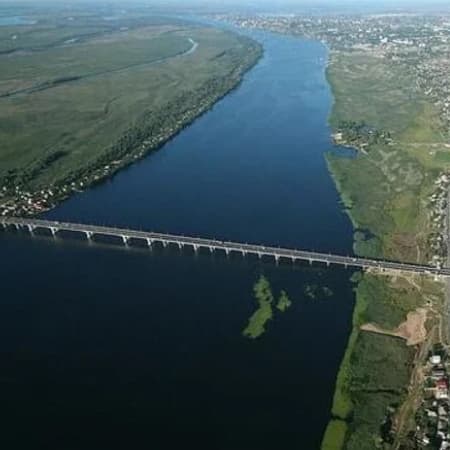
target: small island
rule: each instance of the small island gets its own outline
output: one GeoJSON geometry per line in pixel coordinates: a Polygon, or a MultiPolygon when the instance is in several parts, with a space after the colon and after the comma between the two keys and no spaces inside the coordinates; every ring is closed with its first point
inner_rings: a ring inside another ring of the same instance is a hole
{"type": "MultiPolygon", "coordinates": [[[[270,284],[266,277],[261,275],[253,288],[254,296],[258,303],[259,307],[252,315],[249,320],[247,327],[243,330],[243,335],[252,339],[255,339],[261,336],[265,331],[266,323],[273,318],[274,310],[273,312],[274,296],[270,284]]],[[[286,291],[282,290],[275,306],[278,311],[285,312],[290,307],[292,303],[287,294],[286,291]]]]}
{"type": "Polygon", "coordinates": [[[272,304],[274,299],[269,282],[262,274],[259,279],[255,284],[253,289],[254,291],[254,295],[258,303],[259,307],[250,318],[247,326],[243,332],[244,336],[254,339],[258,337],[264,333],[266,322],[271,319],[273,316],[272,304]]]}

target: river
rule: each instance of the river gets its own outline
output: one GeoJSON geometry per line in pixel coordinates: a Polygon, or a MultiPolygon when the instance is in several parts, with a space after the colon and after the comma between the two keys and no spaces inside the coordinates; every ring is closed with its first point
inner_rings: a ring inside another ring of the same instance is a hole
{"type": "Polygon", "coordinates": [[[6,26],[27,25],[31,25],[36,23],[36,21],[27,19],[19,16],[0,16],[0,26],[6,26]]]}
{"type": "MultiPolygon", "coordinates": [[[[339,268],[280,265],[235,257],[181,254],[175,249],[153,251],[71,240],[0,233],[2,288],[0,302],[0,374],[3,409],[9,413],[3,424],[3,441],[43,448],[135,448],[176,449],[188,446],[201,450],[317,449],[329,417],[336,375],[350,331],[354,301],[349,271],[339,268]],[[256,306],[251,289],[262,273],[267,277],[276,296],[283,288],[292,300],[292,307],[269,322],[265,334],[253,341],[241,334],[256,306]],[[319,293],[313,299],[304,293],[312,288],[319,293]]],[[[159,151],[116,175],[110,181],[75,196],[47,214],[46,218],[131,227],[159,231],[342,253],[351,253],[352,230],[326,166],[324,152],[332,150],[327,119],[333,99],[325,77],[327,49],[319,43],[263,33],[251,33],[264,44],[265,56],[238,88],[159,151]]]]}

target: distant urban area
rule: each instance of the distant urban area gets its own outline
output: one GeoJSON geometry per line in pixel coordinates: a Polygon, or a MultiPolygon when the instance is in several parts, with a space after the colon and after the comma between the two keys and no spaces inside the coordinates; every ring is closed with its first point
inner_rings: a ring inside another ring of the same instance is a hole
{"type": "MultiPolygon", "coordinates": [[[[423,138],[407,144],[418,148],[427,143],[427,153],[443,166],[450,161],[450,79],[448,75],[450,71],[450,16],[433,15],[427,16],[412,14],[380,14],[365,16],[320,16],[300,17],[292,15],[257,15],[253,16],[237,15],[215,15],[214,19],[229,21],[237,26],[247,28],[258,28],[320,41],[327,45],[332,53],[331,62],[337,61],[338,55],[351,53],[381,60],[384,64],[388,64],[393,72],[397,70],[407,74],[408,96],[426,97],[439,114],[432,126],[439,138],[429,142],[423,142],[423,138]]],[[[447,198],[450,173],[444,169],[436,179],[434,188],[425,201],[429,204],[428,213],[432,230],[428,237],[430,253],[429,263],[439,267],[443,265],[447,258],[447,198]]],[[[392,147],[400,144],[389,128],[380,128],[364,121],[340,120],[333,124],[335,129],[334,138],[337,144],[350,146],[364,152],[370,151],[371,146],[381,144],[392,147]]],[[[365,61],[360,61],[363,69],[365,61]]]]}
{"type": "Polygon", "coordinates": [[[343,50],[364,51],[376,57],[385,58],[393,62],[400,62],[407,65],[416,78],[417,92],[424,92],[441,111],[442,127],[443,132],[448,133],[450,122],[450,82],[448,75],[450,68],[450,16],[446,17],[440,15],[424,16],[413,14],[381,14],[370,16],[309,17],[281,16],[214,16],[218,19],[229,20],[241,27],[262,28],[281,33],[305,37],[322,41],[335,51],[343,50]]]}

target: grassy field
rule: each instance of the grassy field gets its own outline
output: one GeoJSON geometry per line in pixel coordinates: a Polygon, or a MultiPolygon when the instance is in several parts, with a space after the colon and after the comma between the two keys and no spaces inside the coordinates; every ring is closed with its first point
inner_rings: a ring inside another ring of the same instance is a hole
{"type": "Polygon", "coordinates": [[[139,66],[148,65],[156,61],[173,57],[189,50],[192,45],[187,36],[171,27],[156,27],[152,26],[126,32],[111,33],[103,37],[97,37],[77,45],[68,45],[58,46],[43,52],[36,52],[29,54],[18,54],[14,56],[12,64],[7,64],[2,68],[0,90],[0,97],[21,89],[37,86],[66,78],[86,79],[102,75],[109,74],[139,66]]]}
{"type": "Polygon", "coordinates": [[[329,423],[326,430],[322,446],[322,450],[340,450],[345,442],[345,437],[347,433],[347,425],[345,421],[336,419],[332,419],[329,423]]]}
{"type": "MultiPolygon", "coordinates": [[[[370,128],[390,133],[393,141],[372,144],[354,158],[343,158],[331,153],[327,158],[329,167],[355,228],[355,253],[362,255],[417,262],[428,262],[431,256],[428,242],[433,230],[430,220],[428,198],[440,173],[450,166],[450,152],[445,148],[446,137],[442,132],[437,112],[417,88],[406,67],[399,63],[375,57],[363,52],[341,52],[332,54],[328,75],[336,99],[330,119],[333,129],[338,130],[344,121],[365,122],[370,128]]],[[[390,412],[397,410],[406,397],[416,350],[398,338],[359,331],[363,323],[373,323],[387,330],[394,329],[406,319],[407,313],[427,304],[440,308],[443,300],[442,285],[431,280],[390,277],[366,273],[357,280],[353,330],[337,381],[332,413],[334,417],[325,434],[322,448],[368,449],[389,448],[389,442],[382,432],[382,426],[390,412]]],[[[436,322],[435,316],[426,324],[429,330],[436,322]]]]}
{"type": "Polygon", "coordinates": [[[108,174],[111,162],[118,168],[161,144],[207,109],[218,99],[238,84],[244,72],[256,62],[261,53],[260,47],[252,41],[221,30],[133,16],[123,18],[113,26],[99,26],[100,17],[84,16],[78,11],[74,25],[61,24],[61,17],[54,18],[52,26],[46,23],[33,26],[0,27],[0,33],[32,35],[29,41],[21,38],[20,51],[0,56],[4,61],[0,75],[0,191],[6,192],[6,198],[14,197],[17,190],[31,192],[51,187],[66,191],[75,180],[83,180],[84,186],[108,174]],[[79,41],[64,43],[68,36],[84,35],[79,41]]]}
{"type": "Polygon", "coordinates": [[[331,120],[332,126],[336,129],[343,120],[361,120],[377,129],[389,131],[393,137],[393,144],[373,145],[367,155],[360,154],[355,160],[340,158],[330,154],[328,158],[329,167],[338,185],[355,226],[361,229],[369,229],[373,235],[371,245],[361,248],[361,252],[396,259],[425,262],[428,258],[426,213],[425,201],[439,172],[450,166],[450,152],[443,146],[446,141],[439,128],[440,121],[434,108],[415,88],[415,83],[409,76],[406,68],[381,59],[358,53],[340,53],[335,56],[329,70],[329,76],[336,98],[331,120]],[[440,145],[441,151],[435,152],[435,145],[440,145]]]}

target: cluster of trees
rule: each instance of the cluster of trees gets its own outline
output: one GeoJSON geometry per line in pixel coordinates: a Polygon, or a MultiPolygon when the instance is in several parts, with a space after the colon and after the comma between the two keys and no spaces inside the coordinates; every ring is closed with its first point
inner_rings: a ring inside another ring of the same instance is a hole
{"type": "Polygon", "coordinates": [[[342,138],[346,143],[353,144],[360,144],[362,143],[370,145],[375,144],[388,144],[392,139],[391,133],[389,131],[379,130],[373,127],[369,126],[366,122],[362,121],[357,122],[355,121],[341,121],[338,128],[340,133],[342,133],[342,138]]]}
{"type": "Polygon", "coordinates": [[[26,189],[32,181],[36,179],[39,175],[48,169],[55,162],[67,155],[67,152],[63,150],[57,150],[36,161],[24,169],[15,169],[17,168],[8,169],[5,174],[0,176],[0,186],[5,187],[7,192],[11,192],[18,188],[22,190],[26,189]]]}

